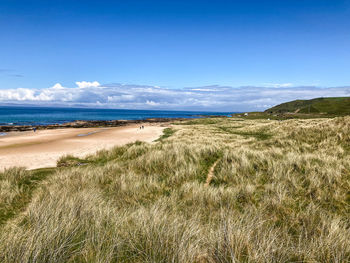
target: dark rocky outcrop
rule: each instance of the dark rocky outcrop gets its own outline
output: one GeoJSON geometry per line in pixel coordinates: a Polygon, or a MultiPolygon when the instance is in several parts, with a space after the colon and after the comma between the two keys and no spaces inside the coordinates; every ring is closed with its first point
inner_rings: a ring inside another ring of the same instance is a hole
{"type": "Polygon", "coordinates": [[[112,127],[125,126],[130,124],[153,123],[161,123],[173,121],[186,120],[183,118],[151,118],[153,119],[135,120],[95,120],[89,121],[77,120],[77,121],[60,124],[40,125],[36,126],[28,125],[8,125],[0,126],[0,132],[26,131],[34,130],[34,126],[38,130],[50,129],[69,128],[82,128],[105,127],[112,127]]]}

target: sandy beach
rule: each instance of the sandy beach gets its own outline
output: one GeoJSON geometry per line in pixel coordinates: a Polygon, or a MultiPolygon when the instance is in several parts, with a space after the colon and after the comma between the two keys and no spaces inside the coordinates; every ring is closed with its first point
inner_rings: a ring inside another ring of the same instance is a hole
{"type": "Polygon", "coordinates": [[[142,130],[139,129],[140,125],[134,125],[120,127],[96,128],[72,128],[48,130],[39,130],[34,133],[33,131],[23,132],[13,132],[0,137],[0,170],[15,166],[25,167],[28,169],[33,169],[47,167],[55,167],[58,159],[62,156],[68,154],[79,157],[83,157],[89,154],[92,154],[99,150],[112,148],[112,147],[136,141],[136,140],[148,142],[152,142],[160,136],[164,127],[160,124],[145,124],[142,130]]]}

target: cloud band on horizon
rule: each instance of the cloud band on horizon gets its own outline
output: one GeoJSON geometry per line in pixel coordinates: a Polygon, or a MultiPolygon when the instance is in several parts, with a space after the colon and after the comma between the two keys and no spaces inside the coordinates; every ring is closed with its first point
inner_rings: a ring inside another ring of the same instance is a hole
{"type": "Polygon", "coordinates": [[[13,89],[0,89],[0,104],[48,106],[85,107],[97,107],[127,109],[148,109],[171,110],[230,111],[234,112],[243,111],[260,111],[281,103],[297,99],[309,99],[319,97],[341,97],[350,96],[350,86],[322,88],[313,86],[298,87],[294,87],[290,85],[272,85],[260,87],[250,86],[240,87],[218,86],[217,85],[211,86],[176,89],[163,88],[155,86],[139,85],[109,84],[102,85],[96,81],[92,82],[84,81],[76,82],[77,87],[71,88],[64,87],[58,83],[49,88],[41,89],[27,89],[23,88],[13,89]]]}

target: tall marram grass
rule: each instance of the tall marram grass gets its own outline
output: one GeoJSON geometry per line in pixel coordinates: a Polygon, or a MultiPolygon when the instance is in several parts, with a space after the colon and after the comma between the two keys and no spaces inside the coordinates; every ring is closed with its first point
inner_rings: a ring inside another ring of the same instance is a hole
{"type": "Polygon", "coordinates": [[[225,119],[198,120],[175,125],[171,133],[159,141],[149,144],[139,142],[97,153],[82,160],[68,156],[58,161],[61,166],[33,186],[25,206],[20,209],[13,209],[14,197],[23,195],[22,180],[34,174],[20,169],[9,170],[0,175],[0,211],[12,211],[12,216],[4,219],[0,227],[0,262],[349,262],[350,256],[350,116],[345,118],[277,121],[225,119]],[[214,176],[209,185],[205,185],[207,173],[215,162],[214,176]]]}

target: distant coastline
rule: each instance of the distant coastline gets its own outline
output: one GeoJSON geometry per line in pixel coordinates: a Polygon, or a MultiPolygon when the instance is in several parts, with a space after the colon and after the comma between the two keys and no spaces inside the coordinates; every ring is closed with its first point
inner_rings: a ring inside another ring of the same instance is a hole
{"type": "Polygon", "coordinates": [[[89,127],[92,125],[96,126],[118,126],[125,125],[126,121],[131,123],[148,122],[154,122],[157,118],[157,122],[168,121],[168,120],[196,118],[212,116],[228,116],[232,114],[232,112],[214,112],[192,111],[176,111],[154,110],[136,110],[104,109],[70,108],[24,107],[16,107],[0,106],[0,123],[1,131],[6,131],[15,129],[20,130],[27,129],[36,126],[51,128],[66,127],[71,125],[78,126],[83,124],[89,127]]]}
{"type": "MultiPolygon", "coordinates": [[[[41,130],[55,129],[70,128],[86,128],[109,127],[117,127],[130,125],[134,124],[155,123],[167,123],[175,121],[187,120],[192,118],[150,118],[149,119],[133,120],[79,120],[71,122],[60,124],[36,125],[0,125],[0,136],[5,136],[7,132],[25,131],[29,131],[34,129],[41,130]]],[[[206,116],[202,115],[197,117],[193,117],[193,118],[210,117],[220,117],[224,118],[227,116],[211,115],[206,116]]]]}

